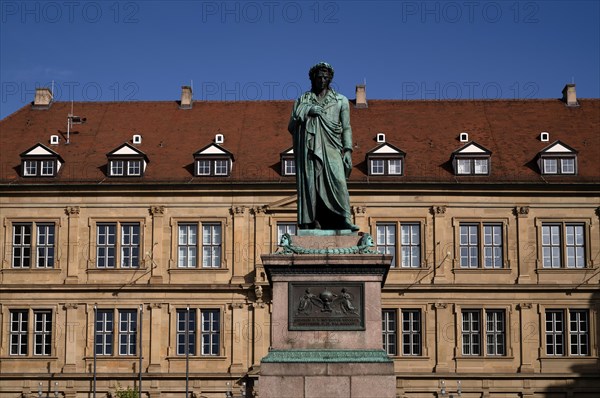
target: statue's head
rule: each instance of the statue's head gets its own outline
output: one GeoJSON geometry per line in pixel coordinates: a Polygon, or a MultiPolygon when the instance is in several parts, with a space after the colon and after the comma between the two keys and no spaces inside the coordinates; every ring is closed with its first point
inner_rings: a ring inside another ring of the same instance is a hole
{"type": "Polygon", "coordinates": [[[334,70],[331,65],[325,62],[321,62],[311,67],[309,73],[309,77],[312,85],[313,91],[320,91],[325,88],[328,88],[333,78],[334,74],[334,70]]]}

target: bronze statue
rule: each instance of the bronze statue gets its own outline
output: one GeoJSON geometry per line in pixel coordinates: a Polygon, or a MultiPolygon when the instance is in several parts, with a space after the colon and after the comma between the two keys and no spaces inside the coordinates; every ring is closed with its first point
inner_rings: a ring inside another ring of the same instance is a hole
{"type": "Polygon", "coordinates": [[[329,64],[322,62],[312,67],[309,72],[311,83],[311,91],[304,93],[294,104],[288,128],[293,137],[293,144],[296,166],[296,173],[298,196],[298,224],[300,229],[352,230],[358,231],[358,227],[351,222],[349,198],[346,181],[352,169],[352,133],[350,123],[348,98],[334,91],[330,86],[335,71],[329,64]]]}

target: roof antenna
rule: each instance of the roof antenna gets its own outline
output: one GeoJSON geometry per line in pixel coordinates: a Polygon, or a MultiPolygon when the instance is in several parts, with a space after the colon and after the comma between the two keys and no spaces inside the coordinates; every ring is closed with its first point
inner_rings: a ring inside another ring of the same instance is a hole
{"type": "Polygon", "coordinates": [[[53,97],[54,94],[54,80],[52,80],[51,87],[51,93],[53,97]]]}

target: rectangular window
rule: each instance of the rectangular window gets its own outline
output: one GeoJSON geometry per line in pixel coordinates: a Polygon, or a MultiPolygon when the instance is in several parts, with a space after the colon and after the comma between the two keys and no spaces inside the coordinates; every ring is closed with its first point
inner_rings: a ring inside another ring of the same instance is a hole
{"type": "Polygon", "coordinates": [[[30,268],[33,261],[37,268],[53,268],[55,259],[55,223],[15,223],[13,226],[13,236],[12,259],[13,268],[30,268]],[[36,255],[32,258],[33,252],[36,255]],[[31,235],[35,230],[35,235],[31,235]]]}
{"type": "Polygon", "coordinates": [[[460,264],[461,268],[478,268],[479,266],[478,248],[479,244],[478,233],[478,225],[472,224],[460,224],[460,264]]]}
{"type": "Polygon", "coordinates": [[[177,315],[176,339],[177,343],[177,355],[186,355],[186,339],[187,341],[188,355],[196,355],[196,313],[194,309],[186,310],[188,309],[178,309],[176,313],[177,315]],[[187,320],[187,328],[186,325],[186,318],[187,320]]]}
{"type": "Polygon", "coordinates": [[[52,176],[56,173],[54,171],[55,161],[53,160],[42,160],[41,163],[41,175],[44,176],[52,176]]]}
{"type": "Polygon", "coordinates": [[[198,160],[197,163],[197,175],[210,175],[211,173],[211,161],[209,160],[198,160]]]}
{"type": "Polygon", "coordinates": [[[284,159],[284,175],[294,175],[296,174],[295,161],[294,159],[284,159]]]}
{"type": "Polygon", "coordinates": [[[96,226],[97,233],[96,240],[96,258],[97,268],[115,268],[117,263],[122,268],[139,268],[140,264],[140,223],[98,223],[96,226]],[[116,258],[117,253],[119,254],[119,262],[116,258]],[[119,236],[116,235],[118,230],[119,236]]]}
{"type": "Polygon", "coordinates": [[[457,174],[471,174],[471,160],[469,159],[457,159],[457,174]]]}
{"type": "Polygon", "coordinates": [[[564,312],[561,310],[547,310],[546,313],[546,355],[559,356],[564,355],[564,312]]]}
{"type": "Polygon", "coordinates": [[[112,160],[110,163],[110,175],[113,176],[120,176],[124,175],[124,161],[122,160],[112,160]]]}
{"type": "Polygon", "coordinates": [[[393,256],[391,267],[395,267],[396,265],[395,259],[396,251],[396,224],[384,223],[378,223],[376,226],[377,235],[376,238],[376,250],[381,253],[385,254],[389,254],[393,256]]]}
{"type": "Polygon", "coordinates": [[[392,159],[388,160],[388,174],[393,175],[401,175],[402,173],[402,160],[400,159],[392,159]]]}
{"type": "Polygon", "coordinates": [[[26,356],[28,352],[28,310],[10,310],[10,355],[26,356]]]}
{"type": "Polygon", "coordinates": [[[98,268],[115,268],[116,236],[116,223],[111,223],[109,224],[97,224],[97,238],[96,242],[97,248],[97,255],[96,259],[98,268]]]}
{"type": "Polygon", "coordinates": [[[557,174],[558,170],[558,160],[556,159],[543,159],[543,164],[544,174],[557,174]]]}
{"type": "Polygon", "coordinates": [[[55,236],[55,225],[49,223],[47,224],[37,224],[37,248],[37,268],[54,268],[55,236]]]}
{"type": "Polygon", "coordinates": [[[228,167],[229,161],[225,159],[218,159],[214,161],[215,171],[215,175],[228,175],[228,167]]]}
{"type": "Polygon", "coordinates": [[[277,244],[282,241],[281,240],[284,234],[286,233],[293,236],[297,234],[297,227],[296,223],[292,223],[278,222],[277,225],[277,240],[276,244],[277,244]]]}
{"type": "Polygon", "coordinates": [[[460,264],[460,268],[503,268],[504,264],[503,243],[503,229],[502,224],[484,223],[461,223],[459,227],[459,242],[460,264]],[[483,241],[479,238],[483,235],[483,241]]]}
{"type": "Polygon", "coordinates": [[[136,355],[137,339],[137,310],[119,310],[119,355],[136,355]]]}
{"type": "Polygon", "coordinates": [[[486,337],[487,355],[492,356],[502,356],[506,355],[505,346],[506,346],[505,337],[505,327],[504,310],[488,310],[486,313],[486,337]]]}
{"type": "Polygon", "coordinates": [[[573,355],[585,356],[590,355],[589,345],[589,329],[588,310],[569,310],[570,320],[569,328],[570,348],[570,354],[573,355]]]}
{"type": "Polygon", "coordinates": [[[52,312],[48,310],[43,310],[39,311],[34,311],[34,355],[47,356],[51,355],[52,337],[52,312]]]}
{"type": "Polygon", "coordinates": [[[474,174],[488,174],[488,159],[474,159],[474,174]]]}
{"type": "Polygon", "coordinates": [[[130,160],[127,162],[128,170],[127,174],[130,176],[137,176],[141,175],[141,160],[130,160]]]}
{"type": "Polygon", "coordinates": [[[203,234],[202,247],[203,258],[202,260],[204,268],[217,268],[221,267],[221,224],[217,223],[207,223],[202,225],[202,230],[203,234]]]}
{"type": "Polygon", "coordinates": [[[37,174],[38,165],[38,161],[32,160],[27,160],[25,161],[24,162],[24,175],[27,176],[36,176],[37,174]]]}
{"type": "Polygon", "coordinates": [[[477,356],[481,355],[481,333],[480,310],[469,310],[467,311],[462,311],[462,354],[466,356],[477,356]]]}
{"type": "Polygon", "coordinates": [[[417,268],[421,266],[421,243],[420,224],[416,223],[412,224],[408,223],[401,223],[401,266],[404,268],[417,268]]]}
{"type": "Polygon", "coordinates": [[[220,343],[220,311],[217,309],[207,309],[205,310],[201,310],[202,324],[201,332],[202,350],[202,355],[207,356],[218,356],[220,351],[219,349],[220,343]]]}
{"type": "Polygon", "coordinates": [[[121,224],[121,268],[139,268],[140,237],[140,227],[139,223],[121,224]]]}
{"type": "Polygon", "coordinates": [[[382,159],[371,159],[371,174],[374,175],[383,175],[385,171],[384,166],[384,160],[382,159]]]}
{"type": "Polygon", "coordinates": [[[13,259],[12,263],[14,268],[29,268],[31,260],[32,240],[31,241],[32,227],[31,222],[26,224],[13,224],[13,259]]]}
{"type": "Polygon", "coordinates": [[[584,268],[586,263],[585,254],[585,243],[584,224],[580,223],[548,223],[542,225],[542,264],[543,268],[563,268],[565,263],[567,268],[584,268]]]}
{"type": "Polygon", "coordinates": [[[191,224],[183,223],[178,225],[178,267],[183,268],[197,268],[197,249],[198,241],[197,237],[198,229],[198,224],[191,224]]]}
{"type": "Polygon", "coordinates": [[[562,159],[561,160],[561,173],[564,174],[575,174],[575,159],[573,158],[564,158],[562,159]]]}
{"type": "Polygon", "coordinates": [[[422,337],[421,328],[421,317],[420,310],[414,309],[402,309],[402,354],[405,356],[420,356],[421,354],[422,337]]]}
{"type": "Polygon", "coordinates": [[[383,309],[382,312],[382,326],[383,348],[389,356],[397,356],[397,327],[396,310],[390,309],[383,309]]]}
{"type": "Polygon", "coordinates": [[[96,355],[113,355],[113,347],[114,331],[113,326],[114,314],[114,310],[96,310],[95,329],[95,339],[96,343],[95,349],[96,355]]]}

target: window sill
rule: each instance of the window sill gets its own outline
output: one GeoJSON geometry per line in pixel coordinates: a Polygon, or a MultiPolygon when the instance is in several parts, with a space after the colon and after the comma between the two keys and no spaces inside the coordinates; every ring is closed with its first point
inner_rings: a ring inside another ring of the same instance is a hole
{"type": "Polygon", "coordinates": [[[535,272],[538,273],[542,274],[547,273],[547,274],[558,273],[569,273],[578,272],[587,273],[591,271],[596,270],[599,268],[597,267],[584,267],[582,268],[537,268],[535,272]]]}
{"type": "Polygon", "coordinates": [[[463,273],[467,274],[472,273],[480,273],[484,272],[485,273],[490,272],[503,274],[510,274],[512,270],[509,268],[453,268],[452,272],[457,273],[463,273]]]}
{"type": "Polygon", "coordinates": [[[430,271],[433,269],[430,267],[390,267],[389,270],[392,271],[404,271],[404,272],[408,271],[419,272],[430,271]]]}
{"type": "MultiPolygon", "coordinates": [[[[223,356],[194,356],[190,355],[188,359],[192,361],[213,360],[227,360],[227,357],[223,356]]],[[[183,361],[187,360],[185,355],[181,356],[177,355],[179,356],[167,356],[166,360],[173,361],[183,361]]]]}
{"type": "Polygon", "coordinates": [[[489,360],[494,361],[509,360],[513,360],[516,358],[513,356],[488,356],[482,355],[478,356],[472,355],[474,356],[459,356],[455,357],[456,360],[465,361],[474,361],[483,360],[487,361],[489,360]]]}
{"type": "Polygon", "coordinates": [[[395,361],[407,361],[414,360],[425,361],[429,361],[431,358],[428,356],[407,356],[401,355],[399,356],[389,356],[389,358],[395,361]]]}
{"type": "Polygon", "coordinates": [[[0,360],[24,360],[43,361],[54,360],[58,360],[58,356],[46,356],[42,355],[36,356],[27,356],[13,355],[9,355],[7,356],[0,356],[0,360]]]}
{"type": "Polygon", "coordinates": [[[62,272],[61,268],[42,268],[31,267],[27,268],[6,268],[1,270],[2,272],[7,273],[23,273],[32,272],[30,273],[37,272],[53,272],[58,273],[62,272]]]}
{"type": "Polygon", "coordinates": [[[204,272],[211,271],[227,273],[230,269],[228,268],[210,268],[198,267],[196,268],[169,268],[168,271],[170,273],[184,273],[182,274],[189,273],[204,272]]]}
{"type": "Polygon", "coordinates": [[[111,272],[128,273],[141,272],[139,271],[145,272],[150,271],[150,268],[145,267],[135,268],[118,268],[114,267],[116,268],[88,268],[86,271],[89,273],[100,273],[111,272]]]}

